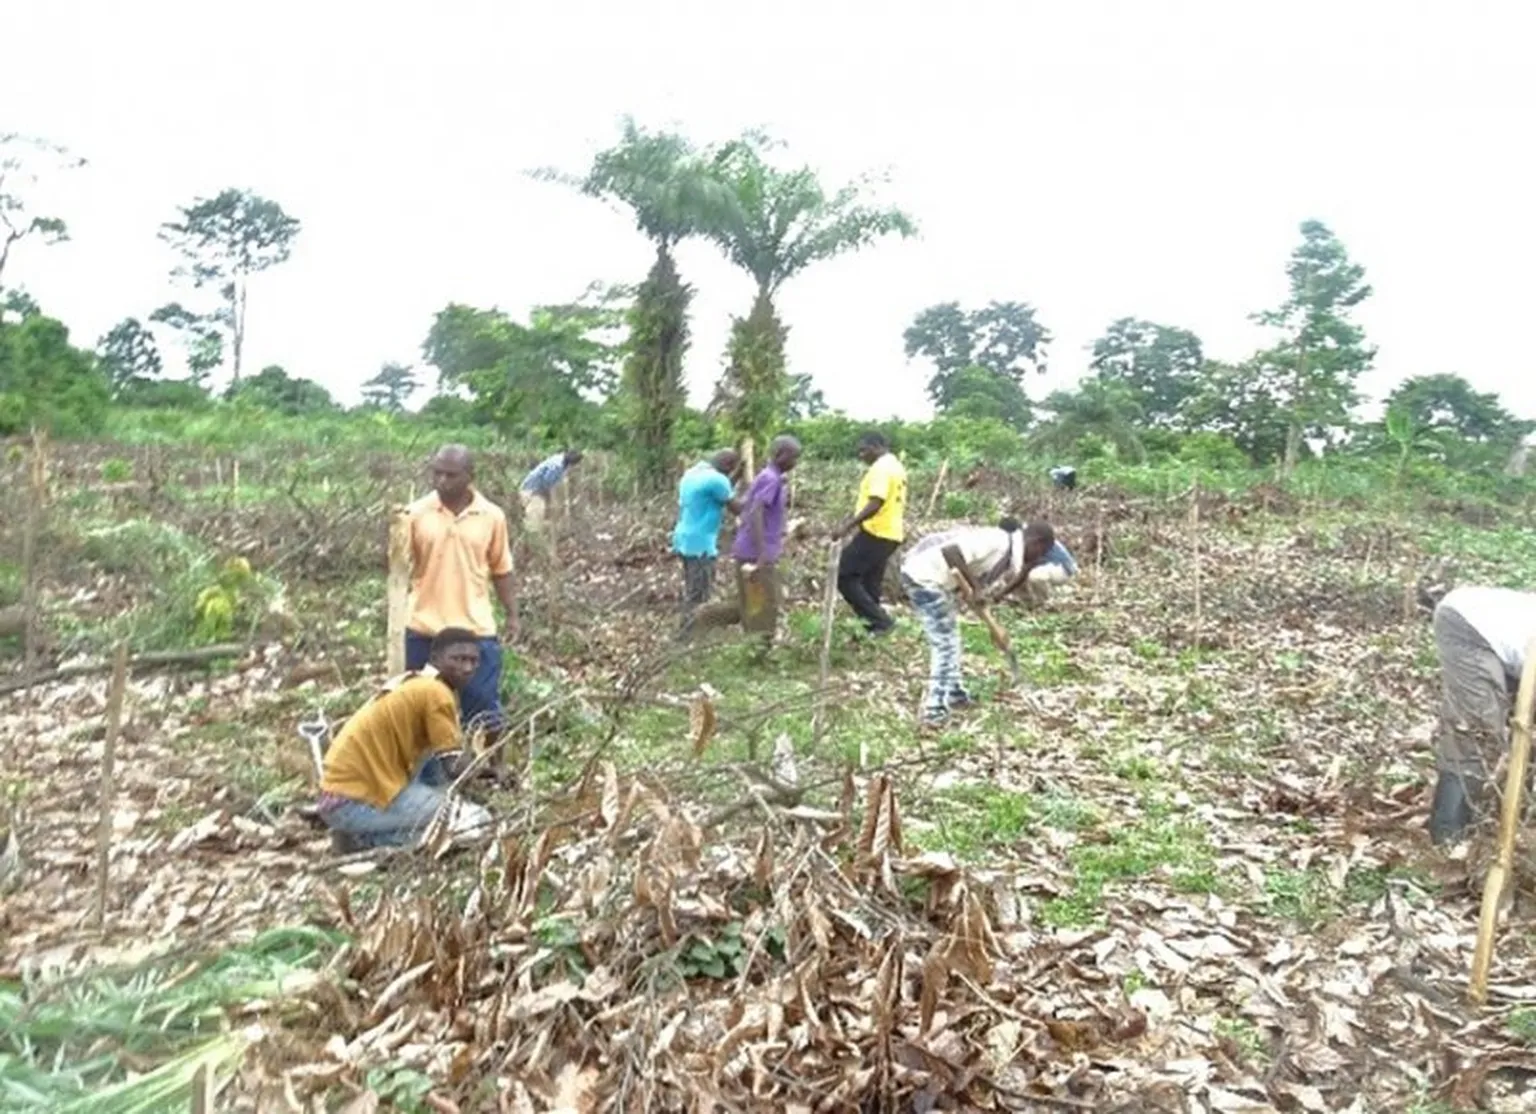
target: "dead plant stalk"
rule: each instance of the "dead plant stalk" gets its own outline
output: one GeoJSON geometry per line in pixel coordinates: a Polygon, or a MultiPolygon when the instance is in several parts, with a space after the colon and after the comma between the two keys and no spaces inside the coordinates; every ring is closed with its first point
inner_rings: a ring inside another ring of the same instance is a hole
{"type": "Polygon", "coordinates": [[[115,751],[120,731],[128,668],[128,645],[124,642],[117,645],[107,703],[101,770],[97,859],[97,880],[98,884],[95,917],[97,932],[104,932],[109,882],[109,870],[115,791],[115,751]]]}

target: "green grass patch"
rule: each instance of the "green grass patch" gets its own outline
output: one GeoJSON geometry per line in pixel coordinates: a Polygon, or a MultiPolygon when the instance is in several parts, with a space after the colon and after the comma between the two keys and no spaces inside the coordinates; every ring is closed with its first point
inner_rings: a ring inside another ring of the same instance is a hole
{"type": "Polygon", "coordinates": [[[1068,854],[1075,872],[1075,890],[1070,894],[1053,900],[1042,907],[1042,919],[1049,924],[1065,927],[1081,927],[1099,918],[1105,887],[1124,880],[1160,878],[1180,893],[1215,893],[1223,891],[1212,850],[1200,826],[1159,814],[1106,832],[1098,841],[1080,843],[1068,854]]]}

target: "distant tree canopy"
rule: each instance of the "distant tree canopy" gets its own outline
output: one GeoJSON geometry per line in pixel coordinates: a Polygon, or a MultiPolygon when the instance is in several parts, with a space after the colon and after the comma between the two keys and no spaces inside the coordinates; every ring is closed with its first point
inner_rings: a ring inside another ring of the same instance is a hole
{"type": "Polygon", "coordinates": [[[1140,412],[1140,420],[1150,427],[1173,429],[1180,425],[1182,407],[1200,390],[1204,359],[1200,340],[1188,330],[1128,317],[1116,320],[1094,344],[1090,368],[1100,381],[1124,388],[1140,412]]]}
{"type": "Polygon", "coordinates": [[[597,406],[614,392],[621,353],[613,338],[623,321],[623,312],[601,297],[597,303],[536,307],[525,326],[498,309],[482,310],[454,303],[439,312],[421,350],[424,361],[438,370],[440,387],[465,390],[471,403],[469,412],[476,421],[493,424],[510,434],[561,443],[578,439],[595,420],[597,406]]]}
{"type": "Polygon", "coordinates": [[[224,397],[228,400],[256,406],[288,415],[300,415],[330,412],[339,408],[327,389],[318,383],[305,378],[290,376],[281,366],[269,365],[256,374],[231,384],[224,397]]]}
{"type": "Polygon", "coordinates": [[[377,374],[362,385],[361,394],[365,405],[393,413],[401,412],[408,397],[416,391],[420,384],[418,376],[411,367],[397,363],[386,363],[377,374]]]}
{"type": "Polygon", "coordinates": [[[921,311],[904,333],[906,356],[927,358],[935,368],[926,389],[939,414],[952,414],[958,409],[971,416],[988,416],[1023,429],[1030,420],[1030,407],[1022,385],[1026,373],[1045,371],[1046,350],[1052,336],[1037,319],[1033,307],[1024,302],[992,302],[979,310],[965,311],[958,302],[941,303],[921,311]],[[989,401],[997,408],[985,414],[989,401]]]}
{"type": "Polygon", "coordinates": [[[22,433],[35,425],[62,437],[89,434],[101,429],[111,397],[111,384],[92,353],[72,346],[67,328],[60,321],[42,314],[32,304],[24,315],[13,310],[0,313],[0,434],[22,433]]]}

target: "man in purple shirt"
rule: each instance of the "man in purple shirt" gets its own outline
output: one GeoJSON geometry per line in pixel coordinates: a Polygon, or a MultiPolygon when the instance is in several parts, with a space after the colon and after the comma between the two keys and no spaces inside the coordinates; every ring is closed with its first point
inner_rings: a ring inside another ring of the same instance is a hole
{"type": "Polygon", "coordinates": [[[795,438],[785,435],[775,438],[769,446],[769,463],[756,475],[742,499],[742,508],[731,554],[736,564],[737,600],[707,607],[696,613],[695,628],[709,628],[741,624],[746,631],[764,633],[770,640],[776,627],[780,590],[777,563],[783,549],[787,509],[787,485],[784,478],[797,464],[802,447],[795,438]]]}

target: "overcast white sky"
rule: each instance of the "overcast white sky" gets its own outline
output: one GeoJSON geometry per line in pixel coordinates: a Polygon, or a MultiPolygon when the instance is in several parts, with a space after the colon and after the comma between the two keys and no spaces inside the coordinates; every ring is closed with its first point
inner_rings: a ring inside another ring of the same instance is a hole
{"type": "MultiPolygon", "coordinates": [[[[580,171],[628,112],[648,126],[676,126],[702,143],[763,125],[834,182],[867,169],[891,171],[890,196],[919,220],[923,235],[814,268],[789,284],[781,300],[793,370],[812,373],[832,403],[862,417],[926,413],[924,366],[904,360],[901,333],[917,311],[937,301],[1029,300],[1055,335],[1050,375],[1028,386],[1034,398],[1082,374],[1092,340],[1122,314],[1193,328],[1216,358],[1240,359],[1264,338],[1246,316],[1283,298],[1285,262],[1304,218],[1324,219],[1341,236],[1377,291],[1359,316],[1381,353],[1365,388],[1378,396],[1404,375],[1455,370],[1536,418],[1536,370],[1525,335],[1536,296],[1536,156],[1531,146],[1536,70],[1530,63],[1536,7],[1522,2],[1188,0],[808,3],[449,0],[404,4],[191,0],[16,0],[0,21],[0,129],[43,135],[90,159],[89,167],[48,182],[48,209],[70,221],[71,244],[20,249],[7,272],[89,344],[125,315],[144,316],[174,295],[156,228],[181,204],[235,185],[272,197],[304,223],[292,260],[253,284],[247,368],[273,363],[325,383],[347,402],[385,360],[415,362],[433,313],[451,300],[512,310],[575,297],[591,280],[638,281],[652,253],[623,216],[522,173],[549,164],[580,171]]],[[[698,399],[717,376],[730,314],[748,309],[750,283],[703,245],[685,246],[680,266],[698,289],[688,376],[698,399]]]]}

